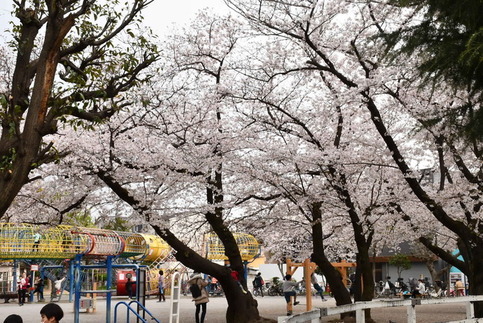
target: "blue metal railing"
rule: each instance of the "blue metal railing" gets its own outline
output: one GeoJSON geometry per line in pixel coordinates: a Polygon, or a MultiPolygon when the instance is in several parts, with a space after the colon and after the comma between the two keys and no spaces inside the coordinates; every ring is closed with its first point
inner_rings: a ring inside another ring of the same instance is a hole
{"type": "Polygon", "coordinates": [[[130,317],[130,312],[132,312],[141,322],[146,323],[148,322],[145,318],[141,317],[137,311],[133,308],[130,305],[134,303],[146,313],[149,315],[151,320],[153,320],[158,323],[162,323],[152,315],[152,313],[147,310],[142,304],[137,301],[133,301],[129,302],[129,304],[123,301],[122,302],[118,302],[115,307],[114,316],[114,323],[117,323],[117,311],[119,306],[122,305],[126,306],[126,322],[131,322],[129,321],[130,317]]]}

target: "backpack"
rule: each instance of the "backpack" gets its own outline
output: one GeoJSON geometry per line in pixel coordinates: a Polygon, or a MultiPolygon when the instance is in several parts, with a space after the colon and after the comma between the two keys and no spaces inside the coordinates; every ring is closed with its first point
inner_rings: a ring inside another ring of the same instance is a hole
{"type": "Polygon", "coordinates": [[[190,288],[189,288],[193,298],[197,298],[201,296],[201,291],[197,283],[193,283],[195,284],[191,284],[190,288]]]}
{"type": "Polygon", "coordinates": [[[262,280],[260,276],[256,276],[253,281],[253,286],[257,288],[262,286],[262,280]]]}

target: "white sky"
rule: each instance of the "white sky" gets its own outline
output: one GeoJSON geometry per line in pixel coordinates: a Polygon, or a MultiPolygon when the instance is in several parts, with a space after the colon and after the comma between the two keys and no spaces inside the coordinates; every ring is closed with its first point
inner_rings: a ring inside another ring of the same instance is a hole
{"type": "MultiPolygon", "coordinates": [[[[151,27],[156,33],[160,34],[164,33],[171,28],[173,24],[180,25],[186,24],[193,17],[198,10],[209,7],[214,12],[218,13],[229,12],[223,0],[154,0],[154,2],[144,11],[145,23],[151,27]]],[[[12,0],[0,0],[0,35],[4,35],[6,30],[9,26],[8,21],[12,20],[10,13],[12,5],[12,0]]]]}

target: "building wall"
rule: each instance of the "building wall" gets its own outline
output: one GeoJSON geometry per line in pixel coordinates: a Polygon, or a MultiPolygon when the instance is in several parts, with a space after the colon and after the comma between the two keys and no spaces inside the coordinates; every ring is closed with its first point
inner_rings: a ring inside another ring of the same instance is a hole
{"type": "MultiPolygon", "coordinates": [[[[410,269],[402,271],[401,276],[406,283],[410,278],[420,279],[428,276],[431,282],[431,276],[429,271],[424,263],[413,263],[410,269]]],[[[397,267],[391,265],[385,262],[382,266],[382,280],[384,280],[387,276],[391,276],[391,281],[396,281],[398,277],[397,271],[397,267]]]]}

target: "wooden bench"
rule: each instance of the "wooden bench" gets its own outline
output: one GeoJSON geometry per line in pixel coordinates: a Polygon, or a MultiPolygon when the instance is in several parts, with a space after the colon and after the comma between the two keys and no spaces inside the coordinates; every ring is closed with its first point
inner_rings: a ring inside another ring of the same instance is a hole
{"type": "Polygon", "coordinates": [[[0,295],[0,299],[2,298],[4,299],[4,303],[9,303],[9,300],[12,299],[17,299],[18,297],[18,293],[16,292],[1,292],[0,295]]]}

